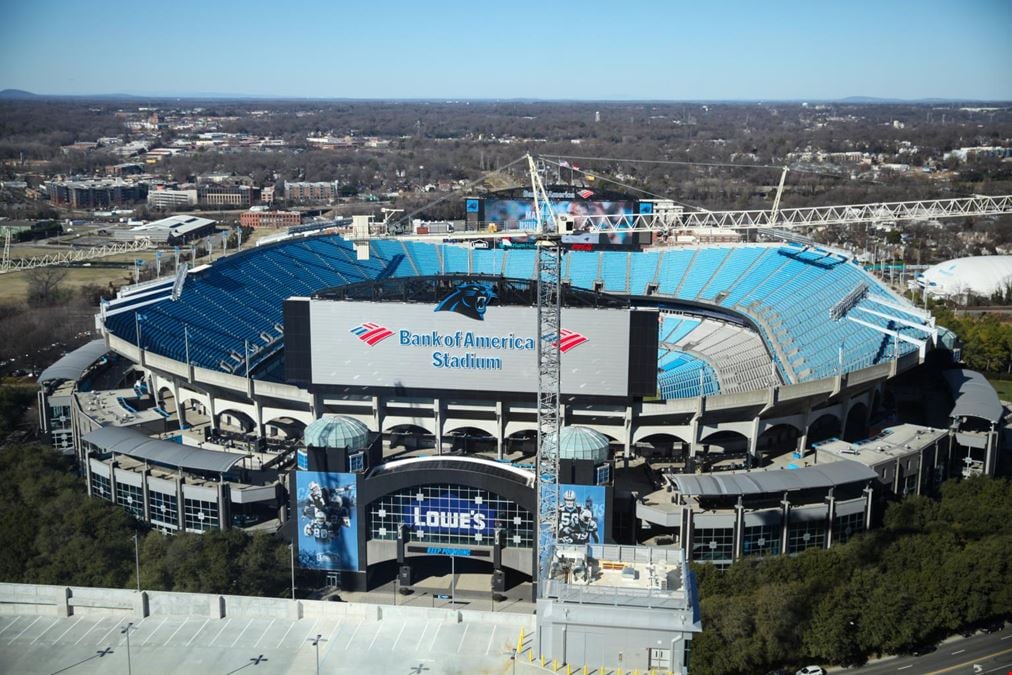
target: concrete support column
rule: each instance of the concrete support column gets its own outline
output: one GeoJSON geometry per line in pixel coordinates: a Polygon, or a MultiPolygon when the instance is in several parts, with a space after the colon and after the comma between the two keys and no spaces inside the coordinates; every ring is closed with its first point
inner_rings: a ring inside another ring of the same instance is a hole
{"type": "Polygon", "coordinates": [[[209,423],[211,430],[216,432],[219,428],[216,406],[216,400],[214,394],[208,390],[207,397],[208,395],[209,417],[209,423]]]}
{"type": "Polygon", "coordinates": [[[143,505],[143,520],[146,522],[150,522],[151,518],[150,495],[149,490],[148,479],[150,471],[146,466],[144,470],[141,474],[143,505]]]}
{"type": "Polygon", "coordinates": [[[624,457],[629,460],[633,455],[632,449],[633,445],[633,409],[628,404],[624,412],[622,441],[624,445],[624,457]]]}
{"type": "Polygon", "coordinates": [[[92,489],[92,474],[90,462],[91,451],[86,451],[82,463],[84,467],[87,493],[90,497],[94,496],[92,489]]]}
{"type": "Polygon", "coordinates": [[[690,423],[689,458],[695,458],[700,450],[700,443],[699,439],[700,429],[699,416],[698,414],[692,418],[690,423]]]}
{"type": "Polygon", "coordinates": [[[258,438],[265,438],[266,434],[263,416],[263,406],[261,402],[254,398],[253,403],[254,414],[253,417],[255,431],[258,438]]]}
{"type": "Polygon", "coordinates": [[[790,521],[790,511],[791,505],[789,500],[788,493],[785,492],[781,504],[782,510],[781,551],[781,555],[787,555],[790,521]]]}
{"type": "Polygon", "coordinates": [[[433,405],[434,432],[437,454],[441,455],[443,452],[443,446],[442,442],[443,434],[443,429],[445,414],[445,407],[441,399],[435,397],[433,405]]]}
{"type": "Polygon", "coordinates": [[[185,416],[178,383],[174,378],[172,381],[172,390],[177,412],[177,417],[180,429],[185,428],[185,416]]]}
{"type": "Polygon", "coordinates": [[[117,465],[116,456],[112,455],[109,465],[109,471],[110,493],[109,498],[112,503],[116,503],[117,484],[116,475],[116,469],[117,465]]]}
{"type": "Polygon", "coordinates": [[[923,491],[923,478],[925,470],[925,448],[922,447],[919,452],[918,457],[918,469],[916,485],[916,494],[921,495],[923,491]]]}
{"type": "Polygon", "coordinates": [[[176,481],[177,517],[177,526],[179,532],[185,532],[185,509],[184,507],[185,501],[183,489],[184,480],[181,471],[177,472],[176,481]]]}
{"type": "MultiPolygon", "coordinates": [[[[372,405],[373,427],[378,433],[382,433],[383,429],[384,408],[385,402],[384,396],[372,396],[372,405]]],[[[322,412],[322,400],[321,398],[320,407],[322,412]]]]}
{"type": "Polygon", "coordinates": [[[505,420],[507,416],[505,409],[506,405],[501,400],[497,400],[495,404],[496,428],[497,458],[500,460],[504,459],[505,451],[504,445],[505,443],[505,420]]]}
{"type": "Polygon", "coordinates": [[[735,507],[735,519],[733,549],[733,560],[737,561],[742,558],[743,552],[744,520],[744,509],[741,497],[739,496],[738,501],[735,507]]]}
{"type": "Polygon", "coordinates": [[[828,550],[833,544],[833,525],[836,515],[836,502],[833,490],[831,487],[826,498],[827,504],[827,515],[825,545],[828,550]]]}
{"type": "Polygon", "coordinates": [[[681,521],[681,544],[686,562],[691,560],[693,532],[694,526],[692,508],[688,505],[683,505],[681,521]]]}
{"type": "Polygon", "coordinates": [[[230,483],[226,482],[220,482],[217,487],[217,496],[219,520],[219,528],[223,530],[231,529],[231,490],[230,483]]]}
{"type": "Polygon", "coordinates": [[[873,510],[873,488],[869,485],[864,489],[865,501],[865,514],[864,512],[865,528],[866,531],[871,529],[873,510]]]}
{"type": "Polygon", "coordinates": [[[988,476],[994,476],[996,471],[996,457],[998,433],[993,422],[987,436],[987,441],[985,453],[984,470],[984,474],[988,476]]]}
{"type": "Polygon", "coordinates": [[[748,441],[748,455],[753,458],[757,458],[758,442],[760,431],[759,432],[761,421],[758,416],[752,420],[751,427],[751,432],[748,441]]]}

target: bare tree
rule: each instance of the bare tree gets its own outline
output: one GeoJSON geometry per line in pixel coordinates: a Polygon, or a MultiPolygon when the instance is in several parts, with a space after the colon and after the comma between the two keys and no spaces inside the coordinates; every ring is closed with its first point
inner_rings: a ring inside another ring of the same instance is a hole
{"type": "Polygon", "coordinates": [[[27,299],[30,306],[46,306],[58,303],[61,299],[61,285],[69,273],[66,267],[52,266],[35,268],[26,272],[28,283],[27,299]]]}

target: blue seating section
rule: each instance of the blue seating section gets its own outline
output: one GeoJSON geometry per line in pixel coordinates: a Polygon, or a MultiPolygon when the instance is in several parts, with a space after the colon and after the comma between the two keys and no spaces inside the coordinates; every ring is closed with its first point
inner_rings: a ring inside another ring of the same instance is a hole
{"type": "Polygon", "coordinates": [[[674,344],[689,334],[695,328],[700,324],[699,320],[678,316],[664,315],[660,326],[659,335],[659,342],[674,344]]]}
{"type": "Polygon", "coordinates": [[[679,296],[686,299],[695,299],[699,292],[710,280],[726,257],[730,249],[726,248],[701,249],[697,255],[690,270],[686,273],[686,277],[679,292],[679,296]]]}
{"type": "MultiPolygon", "coordinates": [[[[337,237],[319,237],[284,241],[271,246],[250,250],[216,261],[210,269],[190,276],[178,301],[166,301],[140,308],[137,312],[126,312],[106,318],[106,326],[111,333],[136,344],[138,338],[145,349],[184,362],[188,345],[190,361],[198,366],[241,373],[245,370],[244,354],[248,349],[251,365],[255,365],[280,345],[280,332],[275,328],[282,324],[282,302],[290,296],[307,295],[322,289],[375,278],[383,274],[400,246],[389,247],[390,242],[374,242],[372,259],[358,262],[350,244],[337,237]]],[[[401,258],[400,265],[408,264],[401,258]]]]}
{"type": "MultiPolygon", "coordinates": [[[[917,347],[851,319],[923,340],[925,332],[891,319],[859,310],[864,308],[918,324],[922,321],[916,312],[905,313],[877,302],[905,305],[860,268],[828,252],[790,247],[748,246],[696,248],[630,254],[625,252],[569,252],[564,263],[565,277],[575,286],[590,289],[600,280],[608,293],[644,295],[649,284],[658,282],[658,296],[715,302],[721,292],[720,306],[749,315],[770,347],[775,362],[788,380],[804,381],[838,374],[842,350],[844,371],[853,371],[909,353],[917,347]],[[861,282],[868,284],[870,292],[840,320],[829,320],[829,310],[861,282]]],[[[107,317],[106,326],[112,334],[182,362],[187,349],[194,365],[243,373],[247,351],[253,366],[281,347],[282,302],[289,297],[369,279],[468,272],[469,255],[473,273],[528,279],[535,278],[534,250],[468,249],[462,246],[391,240],[372,241],[370,260],[358,261],[351,245],[336,235],[287,240],[220,259],[207,270],[190,275],[177,302],[167,300],[107,317]]],[[[710,366],[688,355],[674,355],[663,349],[662,396],[681,396],[699,388],[699,372],[703,372],[703,394],[716,393],[719,384],[710,366]]],[[[672,344],[696,327],[692,320],[666,315],[659,326],[661,340],[672,344]]],[[[117,307],[130,307],[128,300],[117,307]]]]}
{"type": "Polygon", "coordinates": [[[704,395],[709,396],[719,393],[719,386],[716,374],[711,366],[705,362],[688,354],[672,351],[665,356],[666,360],[663,365],[659,364],[658,381],[658,387],[661,398],[666,400],[682,398],[692,398],[704,395]]]}
{"type": "Polygon", "coordinates": [[[630,254],[626,252],[608,251],[602,253],[603,258],[601,274],[603,283],[603,288],[605,292],[624,294],[627,290],[627,267],[630,254]]]}
{"type": "Polygon", "coordinates": [[[632,262],[630,274],[630,294],[635,295],[646,295],[648,285],[653,282],[657,271],[657,263],[660,258],[659,254],[645,253],[641,253],[632,256],[632,262]]]}

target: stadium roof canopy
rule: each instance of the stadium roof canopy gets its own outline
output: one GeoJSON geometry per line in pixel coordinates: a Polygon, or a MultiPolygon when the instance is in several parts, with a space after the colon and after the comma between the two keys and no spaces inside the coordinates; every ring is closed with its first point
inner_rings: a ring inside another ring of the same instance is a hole
{"type": "Polygon", "coordinates": [[[767,494],[775,494],[790,491],[825,488],[876,479],[877,474],[866,465],[848,460],[841,460],[803,468],[702,475],[670,475],[669,479],[682,494],[709,497],[767,494]]]}
{"type": "Polygon", "coordinates": [[[946,297],[970,294],[978,296],[989,296],[1003,289],[1012,282],[1012,256],[989,255],[954,259],[931,266],[919,277],[919,282],[927,288],[929,294],[946,297]]]}
{"type": "Polygon", "coordinates": [[[38,383],[57,380],[78,380],[92,364],[108,352],[108,348],[102,339],[92,341],[62,357],[43,371],[38,378],[38,383]]]}
{"type": "Polygon", "coordinates": [[[102,427],[83,436],[83,440],[106,451],[181,469],[221,473],[227,472],[247,455],[191,447],[168,441],[153,439],[129,428],[117,427],[102,427]]]}
{"type": "Polygon", "coordinates": [[[992,423],[997,423],[1001,418],[1003,411],[1003,407],[994,388],[980,372],[964,369],[951,369],[943,372],[946,381],[954,400],[954,406],[950,414],[950,418],[971,417],[982,419],[992,423]]]}

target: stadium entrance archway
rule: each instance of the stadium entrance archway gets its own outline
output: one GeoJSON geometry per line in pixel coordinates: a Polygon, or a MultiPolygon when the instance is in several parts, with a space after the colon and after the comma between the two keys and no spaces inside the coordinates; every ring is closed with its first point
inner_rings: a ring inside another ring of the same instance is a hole
{"type": "Polygon", "coordinates": [[[534,429],[521,429],[513,432],[506,437],[504,452],[509,455],[515,453],[519,453],[523,456],[532,456],[536,454],[537,446],[537,431],[534,429]]]}
{"type": "Polygon", "coordinates": [[[868,436],[868,406],[862,402],[858,402],[853,405],[847,415],[846,423],[844,427],[843,440],[850,442],[863,439],[868,436]]]}
{"type": "Polygon", "coordinates": [[[801,432],[791,424],[778,424],[764,430],[757,438],[757,454],[777,455],[797,449],[797,443],[801,432]]]}
{"type": "Polygon", "coordinates": [[[385,429],[384,434],[391,448],[402,446],[408,451],[436,447],[435,436],[429,431],[420,425],[400,424],[385,429]]]}
{"type": "Polygon", "coordinates": [[[250,415],[240,410],[230,408],[218,412],[215,416],[215,428],[227,431],[237,431],[243,433],[251,433],[256,427],[256,423],[250,415]]]}
{"type": "Polygon", "coordinates": [[[305,430],[306,424],[300,420],[290,417],[283,416],[271,419],[265,422],[265,432],[268,438],[280,440],[297,440],[302,439],[305,430]]]}
{"type": "Polygon", "coordinates": [[[683,459],[687,453],[689,445],[687,441],[674,434],[658,433],[643,438],[636,442],[635,450],[638,455],[645,457],[679,459],[683,459]]]}
{"type": "Polygon", "coordinates": [[[839,418],[833,413],[826,413],[816,419],[809,427],[807,438],[807,442],[810,448],[812,444],[835,437],[839,437],[841,432],[841,424],[839,418]]]}
{"type": "Polygon", "coordinates": [[[496,438],[487,431],[473,427],[458,427],[444,434],[444,443],[449,443],[451,452],[461,451],[465,454],[486,453],[495,453],[497,449],[496,438]]]}

